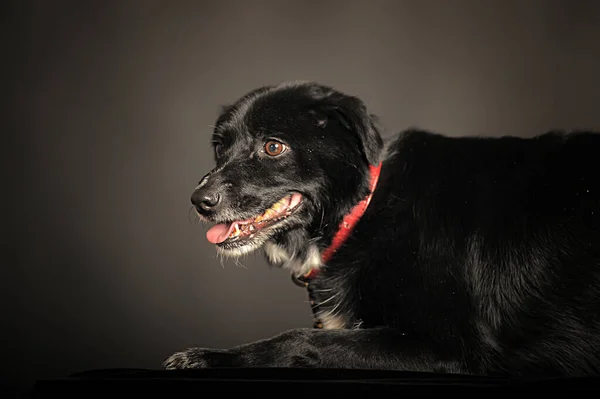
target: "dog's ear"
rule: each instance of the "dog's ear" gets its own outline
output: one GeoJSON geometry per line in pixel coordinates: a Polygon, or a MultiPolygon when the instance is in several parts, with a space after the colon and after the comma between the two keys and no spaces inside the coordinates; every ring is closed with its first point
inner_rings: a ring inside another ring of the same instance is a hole
{"type": "Polygon", "coordinates": [[[328,96],[327,107],[330,111],[329,114],[347,129],[356,133],[361,142],[364,153],[368,162],[372,165],[377,165],[381,161],[384,145],[383,140],[376,126],[376,117],[368,113],[365,104],[359,99],[355,97],[335,93],[328,96]]]}

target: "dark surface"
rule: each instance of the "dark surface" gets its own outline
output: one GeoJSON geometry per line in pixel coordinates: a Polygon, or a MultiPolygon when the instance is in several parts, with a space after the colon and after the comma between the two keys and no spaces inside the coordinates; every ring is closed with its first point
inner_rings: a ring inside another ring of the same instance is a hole
{"type": "Polygon", "coordinates": [[[334,393],[338,395],[353,392],[362,394],[387,393],[391,392],[414,395],[439,394],[444,393],[482,391],[507,393],[534,390],[538,392],[543,389],[552,390],[566,390],[595,392],[600,390],[600,379],[542,380],[513,380],[505,378],[495,378],[452,375],[365,370],[305,369],[245,369],[214,369],[170,371],[134,369],[96,370],[75,374],[63,379],[37,381],[31,397],[36,398],[57,396],[62,398],[69,397],[88,397],[135,392],[138,397],[144,395],[172,395],[176,393],[188,393],[199,394],[219,391],[220,395],[227,392],[241,392],[245,394],[284,393],[329,394],[334,393]]]}

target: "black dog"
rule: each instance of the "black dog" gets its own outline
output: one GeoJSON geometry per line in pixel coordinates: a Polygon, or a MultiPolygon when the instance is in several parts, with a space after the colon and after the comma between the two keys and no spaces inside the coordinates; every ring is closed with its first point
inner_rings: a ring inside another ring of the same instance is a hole
{"type": "Polygon", "coordinates": [[[229,366],[240,367],[310,367],[388,369],[474,374],[561,376],[592,375],[600,372],[600,149],[600,135],[586,132],[552,132],[528,139],[512,137],[490,138],[471,137],[453,138],[418,130],[407,130],[386,147],[366,106],[357,98],[314,83],[295,82],[254,90],[223,111],[216,123],[213,139],[217,167],[202,179],[191,198],[203,220],[215,223],[206,236],[223,255],[235,256],[262,248],[270,263],[289,268],[297,280],[309,289],[317,328],[292,330],[268,339],[225,350],[193,348],[173,355],[163,365],[169,369],[229,366]]]}

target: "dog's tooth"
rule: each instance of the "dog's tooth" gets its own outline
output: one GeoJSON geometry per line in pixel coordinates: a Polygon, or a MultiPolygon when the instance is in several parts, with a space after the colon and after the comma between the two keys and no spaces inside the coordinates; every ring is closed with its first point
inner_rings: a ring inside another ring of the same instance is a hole
{"type": "Polygon", "coordinates": [[[285,202],[284,200],[280,200],[280,201],[276,203],[273,207],[274,210],[278,211],[284,207],[285,207],[285,202]]]}
{"type": "Polygon", "coordinates": [[[232,233],[231,232],[230,237],[234,237],[240,234],[241,230],[239,228],[238,224],[235,224],[232,233]]]}

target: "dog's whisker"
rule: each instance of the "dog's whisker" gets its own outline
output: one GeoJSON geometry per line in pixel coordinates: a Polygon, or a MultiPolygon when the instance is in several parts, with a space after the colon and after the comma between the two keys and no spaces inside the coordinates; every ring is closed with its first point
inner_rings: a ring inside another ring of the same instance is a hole
{"type": "Polygon", "coordinates": [[[337,292],[337,293],[331,296],[325,300],[320,302],[319,305],[320,306],[321,306],[331,301],[337,297],[338,295],[339,297],[340,292],[337,292]]]}
{"type": "Polygon", "coordinates": [[[338,313],[336,313],[337,308],[341,305],[340,304],[339,302],[335,307],[327,311],[319,313],[319,318],[324,319],[329,319],[334,318],[338,316],[338,313]]]}
{"type": "Polygon", "coordinates": [[[321,219],[319,227],[319,231],[321,231],[323,227],[324,218],[325,212],[324,207],[321,207],[321,219]]]}
{"type": "Polygon", "coordinates": [[[243,264],[239,259],[234,259],[234,261],[235,265],[242,268],[246,269],[248,268],[244,265],[243,264]]]}
{"type": "Polygon", "coordinates": [[[315,290],[316,293],[324,293],[333,291],[335,290],[331,288],[329,289],[323,289],[315,290]]]}
{"type": "Polygon", "coordinates": [[[223,256],[224,258],[224,254],[219,251],[217,251],[214,256],[213,259],[217,259],[219,262],[222,268],[225,269],[224,261],[223,256]]]}
{"type": "Polygon", "coordinates": [[[351,162],[344,161],[346,162],[343,163],[349,166],[351,166],[358,170],[358,168],[355,163],[351,162]]]}
{"type": "Polygon", "coordinates": [[[338,301],[336,305],[331,309],[323,314],[323,317],[333,317],[337,316],[338,311],[343,303],[343,301],[338,301]]]}
{"type": "Polygon", "coordinates": [[[190,224],[196,223],[200,221],[200,218],[194,206],[191,206],[188,213],[188,217],[190,224]]]}

